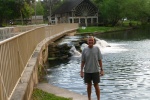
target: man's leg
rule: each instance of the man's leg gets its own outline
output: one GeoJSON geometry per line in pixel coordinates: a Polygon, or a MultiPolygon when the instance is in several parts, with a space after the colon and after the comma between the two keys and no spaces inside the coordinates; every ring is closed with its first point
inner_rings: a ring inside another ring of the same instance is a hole
{"type": "Polygon", "coordinates": [[[94,85],[97,97],[97,100],[100,100],[100,89],[98,83],[94,83],[94,85]]]}
{"type": "Polygon", "coordinates": [[[92,87],[92,83],[87,83],[87,88],[88,100],[91,100],[91,95],[92,87]]]}

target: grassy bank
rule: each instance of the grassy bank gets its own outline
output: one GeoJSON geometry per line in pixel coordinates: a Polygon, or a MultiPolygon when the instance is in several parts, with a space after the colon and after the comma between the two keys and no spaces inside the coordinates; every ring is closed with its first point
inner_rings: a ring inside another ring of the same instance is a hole
{"type": "Polygon", "coordinates": [[[123,30],[127,28],[128,27],[101,27],[95,26],[97,27],[92,26],[94,27],[80,27],[77,32],[77,33],[81,34],[88,33],[100,32],[99,33],[112,31],[123,30]]]}
{"type": "Polygon", "coordinates": [[[67,98],[56,96],[56,95],[45,92],[39,89],[34,89],[31,99],[32,100],[73,100],[71,98],[67,98]]]}
{"type": "Polygon", "coordinates": [[[100,26],[85,27],[80,27],[77,32],[78,34],[91,33],[97,32],[100,33],[107,32],[116,31],[123,30],[133,27],[137,27],[138,25],[138,28],[141,24],[141,22],[137,21],[133,21],[126,20],[126,21],[120,22],[117,24],[121,26],[110,27],[100,26]]]}

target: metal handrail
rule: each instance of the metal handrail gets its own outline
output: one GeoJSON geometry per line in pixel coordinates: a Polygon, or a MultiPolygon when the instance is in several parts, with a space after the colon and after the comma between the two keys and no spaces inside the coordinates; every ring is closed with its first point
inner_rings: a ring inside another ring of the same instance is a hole
{"type": "Polygon", "coordinates": [[[79,27],[78,26],[78,24],[57,24],[59,25],[45,26],[44,26],[24,32],[21,33],[15,36],[9,38],[3,41],[0,41],[0,100],[9,100],[16,86],[19,82],[21,76],[23,72],[27,65],[27,63],[34,51],[37,45],[43,40],[48,37],[51,37],[65,31],[79,27]]]}

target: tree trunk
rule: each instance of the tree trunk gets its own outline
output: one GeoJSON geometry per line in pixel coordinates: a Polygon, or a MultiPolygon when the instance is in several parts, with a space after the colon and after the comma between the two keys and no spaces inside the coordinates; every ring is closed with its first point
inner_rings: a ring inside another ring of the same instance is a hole
{"type": "Polygon", "coordinates": [[[0,20],[0,27],[2,27],[2,22],[3,22],[1,17],[0,20]]]}
{"type": "Polygon", "coordinates": [[[23,24],[23,18],[22,11],[20,9],[21,18],[22,26],[23,24]]]}
{"type": "Polygon", "coordinates": [[[114,26],[118,23],[117,22],[116,20],[112,22],[111,25],[114,26]]]}

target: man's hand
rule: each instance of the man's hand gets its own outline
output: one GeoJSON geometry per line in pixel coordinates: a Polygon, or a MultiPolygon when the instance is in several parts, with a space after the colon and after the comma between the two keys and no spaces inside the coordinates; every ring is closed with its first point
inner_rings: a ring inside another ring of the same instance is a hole
{"type": "Polygon", "coordinates": [[[100,72],[100,76],[103,76],[104,75],[104,71],[102,69],[100,72]]]}
{"type": "Polygon", "coordinates": [[[85,77],[84,76],[84,72],[82,70],[80,73],[81,78],[85,77]]]}

